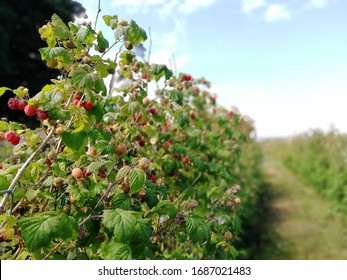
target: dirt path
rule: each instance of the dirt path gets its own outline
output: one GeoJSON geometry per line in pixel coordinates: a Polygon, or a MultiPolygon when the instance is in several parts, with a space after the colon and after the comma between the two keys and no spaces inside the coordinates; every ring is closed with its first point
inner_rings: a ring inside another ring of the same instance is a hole
{"type": "Polygon", "coordinates": [[[347,260],[347,226],[342,222],[341,215],[337,213],[334,204],[317,195],[312,187],[306,185],[299,179],[286,169],[280,160],[276,159],[275,155],[271,155],[271,151],[266,151],[263,166],[263,170],[270,197],[269,195],[268,224],[267,229],[271,236],[272,249],[266,249],[266,258],[281,259],[343,259],[347,260]]]}

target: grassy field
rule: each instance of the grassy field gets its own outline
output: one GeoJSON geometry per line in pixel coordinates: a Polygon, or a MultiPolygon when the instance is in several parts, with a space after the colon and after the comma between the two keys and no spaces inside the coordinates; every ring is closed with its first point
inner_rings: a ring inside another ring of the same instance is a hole
{"type": "Polygon", "coordinates": [[[267,201],[265,222],[265,234],[258,258],[269,259],[308,259],[312,260],[323,259],[347,259],[347,227],[342,215],[338,212],[336,207],[333,202],[318,194],[313,187],[306,184],[288,170],[282,163],[281,153],[284,150],[280,147],[268,142],[262,144],[264,156],[262,168],[264,176],[264,185],[267,189],[267,201]]]}

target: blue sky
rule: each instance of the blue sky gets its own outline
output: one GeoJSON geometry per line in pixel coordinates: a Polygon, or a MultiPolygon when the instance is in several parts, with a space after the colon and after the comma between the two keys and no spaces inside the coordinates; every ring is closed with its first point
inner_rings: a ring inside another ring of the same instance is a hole
{"type": "MultiPolygon", "coordinates": [[[[146,29],[151,28],[152,42],[151,62],[170,64],[174,56],[178,72],[188,72],[194,77],[205,77],[213,83],[212,91],[217,94],[219,103],[228,108],[237,107],[241,113],[253,118],[259,138],[268,137],[288,136],[314,128],[329,129],[332,124],[341,131],[347,131],[347,37],[347,1],[339,0],[184,0],[101,0],[101,14],[115,14],[127,20],[133,19],[142,27],[146,29]]],[[[94,21],[97,8],[97,0],[80,0],[90,15],[89,20],[94,21]]],[[[103,31],[101,20],[98,25],[103,31]]],[[[107,38],[113,38],[111,32],[107,38]]]]}

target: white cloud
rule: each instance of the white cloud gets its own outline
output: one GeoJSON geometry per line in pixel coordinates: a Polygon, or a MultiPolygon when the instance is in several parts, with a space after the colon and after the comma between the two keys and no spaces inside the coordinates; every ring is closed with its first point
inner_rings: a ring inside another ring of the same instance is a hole
{"type": "Polygon", "coordinates": [[[177,11],[181,13],[188,14],[193,13],[197,11],[201,8],[205,8],[215,3],[216,0],[186,0],[182,1],[178,0],[113,0],[110,5],[115,7],[122,6],[126,8],[126,12],[130,14],[141,13],[145,14],[149,12],[154,10],[160,15],[171,15],[177,11]]]}
{"type": "Polygon", "coordinates": [[[327,5],[329,1],[327,0],[311,0],[305,5],[308,7],[318,8],[322,8],[326,6],[327,5]]]}
{"type": "Polygon", "coordinates": [[[183,4],[179,6],[179,11],[183,13],[189,14],[195,12],[201,8],[205,8],[215,3],[215,0],[185,0],[185,1],[183,4]]]}
{"type": "Polygon", "coordinates": [[[255,10],[262,7],[266,6],[266,4],[265,0],[242,0],[242,11],[246,13],[250,13],[255,10]]]}
{"type": "Polygon", "coordinates": [[[291,17],[291,13],[290,12],[285,5],[275,4],[273,4],[268,6],[264,14],[264,16],[266,21],[271,22],[279,20],[289,19],[291,17]]]}

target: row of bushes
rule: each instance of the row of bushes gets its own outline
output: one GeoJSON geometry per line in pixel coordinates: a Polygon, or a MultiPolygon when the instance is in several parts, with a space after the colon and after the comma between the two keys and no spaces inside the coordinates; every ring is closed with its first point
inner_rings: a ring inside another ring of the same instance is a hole
{"type": "Polygon", "coordinates": [[[318,130],[314,130],[293,138],[287,143],[286,154],[284,161],[287,167],[307,182],[315,187],[318,192],[333,201],[343,210],[347,202],[347,139],[346,135],[339,133],[334,129],[326,133],[318,130]]]}

